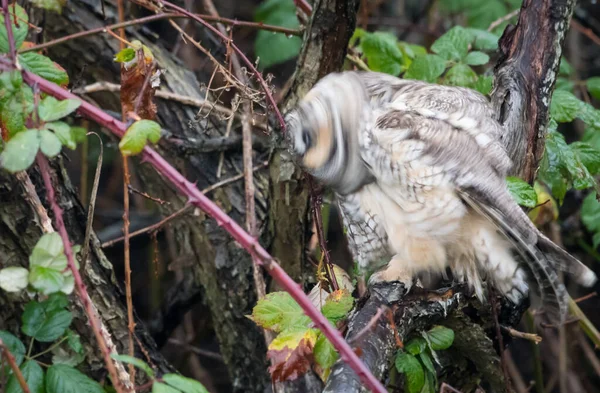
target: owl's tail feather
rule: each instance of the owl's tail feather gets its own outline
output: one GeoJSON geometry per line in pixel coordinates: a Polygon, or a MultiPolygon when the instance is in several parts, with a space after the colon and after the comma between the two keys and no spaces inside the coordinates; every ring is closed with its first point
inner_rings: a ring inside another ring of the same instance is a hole
{"type": "Polygon", "coordinates": [[[571,275],[574,280],[579,284],[586,287],[591,287],[598,282],[596,274],[588,267],[553,242],[541,233],[539,233],[537,246],[547,258],[555,268],[571,275]]]}

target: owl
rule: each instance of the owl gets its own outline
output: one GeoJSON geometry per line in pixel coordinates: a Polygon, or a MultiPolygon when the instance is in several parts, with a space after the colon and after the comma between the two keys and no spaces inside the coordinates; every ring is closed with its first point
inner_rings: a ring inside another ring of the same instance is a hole
{"type": "Polygon", "coordinates": [[[534,289],[551,315],[564,321],[567,311],[567,293],[556,272],[569,272],[580,285],[591,286],[597,281],[591,270],[543,235],[533,224],[508,191],[506,177],[512,163],[502,143],[503,128],[496,120],[491,106],[485,96],[467,88],[444,86],[411,80],[405,80],[379,73],[349,71],[326,75],[286,115],[288,150],[302,168],[335,193],[353,257],[362,271],[372,271],[369,283],[399,280],[409,285],[422,274],[446,275],[449,270],[455,280],[466,283],[483,303],[488,283],[509,300],[517,304],[534,289]]]}

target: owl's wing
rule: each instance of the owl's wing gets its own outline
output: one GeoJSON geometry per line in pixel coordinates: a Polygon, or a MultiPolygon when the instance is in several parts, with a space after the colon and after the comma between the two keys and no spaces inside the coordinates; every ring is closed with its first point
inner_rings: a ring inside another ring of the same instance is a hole
{"type": "MultiPolygon", "coordinates": [[[[444,186],[454,190],[465,203],[495,224],[498,229],[514,246],[538,283],[541,294],[548,305],[555,308],[562,317],[566,309],[565,291],[554,269],[559,268],[575,273],[575,277],[588,284],[593,274],[587,267],[554,244],[542,235],[512,198],[507,189],[505,181],[508,159],[494,132],[486,131],[486,125],[494,119],[472,118],[459,111],[450,115],[410,105],[395,99],[387,107],[376,109],[372,124],[364,129],[361,138],[363,158],[380,182],[391,184],[399,182],[414,187],[444,186]]],[[[427,101],[427,97],[423,95],[422,100],[427,101]]]]}

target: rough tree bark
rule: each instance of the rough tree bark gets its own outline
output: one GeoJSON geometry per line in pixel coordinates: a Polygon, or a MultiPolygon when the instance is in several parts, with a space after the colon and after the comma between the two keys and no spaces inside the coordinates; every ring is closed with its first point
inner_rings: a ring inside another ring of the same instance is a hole
{"type": "MultiPolygon", "coordinates": [[[[543,154],[550,102],[556,79],[562,51],[562,46],[574,7],[575,1],[545,0],[541,1],[525,0],[522,6],[517,26],[508,26],[499,42],[502,56],[495,69],[495,84],[492,96],[492,104],[499,119],[505,128],[503,141],[515,165],[513,173],[529,181],[533,181],[540,160],[543,154]]],[[[491,392],[501,392],[506,390],[504,377],[499,367],[500,360],[489,337],[495,337],[491,315],[482,315],[483,309],[478,310],[482,323],[477,324],[461,311],[462,307],[479,308],[475,301],[463,302],[455,295],[443,302],[457,309],[445,319],[447,308],[441,308],[441,301],[409,303],[406,298],[397,298],[392,288],[370,288],[369,299],[350,316],[346,338],[350,340],[369,323],[379,307],[396,305],[395,321],[400,339],[405,340],[415,331],[426,328],[436,321],[452,328],[457,335],[453,351],[457,359],[467,360],[467,367],[444,370],[449,382],[462,391],[472,391],[478,386],[472,384],[479,376],[491,392]]],[[[384,378],[390,367],[392,358],[397,349],[389,323],[379,319],[372,331],[357,343],[363,351],[362,358],[378,378],[384,378]]],[[[325,392],[358,392],[362,390],[359,380],[343,362],[338,360],[325,387],[325,392]]],[[[503,307],[500,318],[501,324],[515,326],[527,308],[523,305],[516,309],[503,307]]],[[[510,340],[504,337],[505,344],[510,340]]]]}

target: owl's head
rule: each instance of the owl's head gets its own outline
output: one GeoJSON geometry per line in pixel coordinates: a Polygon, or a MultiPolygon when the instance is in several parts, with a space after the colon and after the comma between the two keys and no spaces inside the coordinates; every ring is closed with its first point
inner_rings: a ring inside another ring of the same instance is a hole
{"type": "Polygon", "coordinates": [[[369,115],[369,101],[365,88],[356,73],[350,72],[330,74],[321,79],[300,101],[298,105],[286,115],[287,135],[290,152],[301,167],[320,181],[341,194],[347,194],[355,191],[370,180],[370,175],[361,158],[359,140],[359,135],[369,115]]]}

